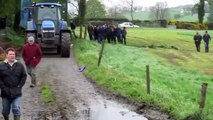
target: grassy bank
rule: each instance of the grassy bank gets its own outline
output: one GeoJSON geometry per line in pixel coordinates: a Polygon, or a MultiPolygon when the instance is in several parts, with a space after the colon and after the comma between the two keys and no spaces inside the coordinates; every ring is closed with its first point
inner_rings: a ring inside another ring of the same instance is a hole
{"type": "MultiPolygon", "coordinates": [[[[198,103],[200,96],[201,83],[205,82],[208,83],[208,88],[207,92],[206,105],[204,111],[203,119],[210,120],[213,116],[212,112],[213,110],[213,104],[212,100],[213,96],[213,72],[213,59],[212,52],[207,54],[203,52],[203,46],[201,54],[195,51],[194,44],[192,37],[195,31],[181,30],[153,29],[128,29],[127,44],[129,46],[125,46],[118,44],[114,45],[106,44],[102,61],[100,67],[97,67],[98,56],[100,49],[100,44],[86,40],[79,40],[75,41],[74,50],[74,54],[80,65],[84,65],[88,68],[83,72],[88,76],[95,80],[100,84],[110,89],[115,92],[133,99],[146,102],[158,106],[160,106],[163,111],[167,111],[177,119],[179,120],[191,115],[196,116],[198,113],[198,103]],[[151,95],[146,95],[146,79],[145,66],[150,65],[151,79],[151,95]],[[179,49],[177,50],[170,46],[174,46],[179,49]]],[[[211,50],[212,43],[211,42],[210,49],[211,50]]]]}
{"type": "Polygon", "coordinates": [[[0,30],[0,40],[2,41],[6,41],[18,46],[18,47],[22,47],[24,43],[24,39],[25,39],[23,34],[21,33],[17,33],[12,30],[12,29],[7,27],[6,29],[0,30]]]}

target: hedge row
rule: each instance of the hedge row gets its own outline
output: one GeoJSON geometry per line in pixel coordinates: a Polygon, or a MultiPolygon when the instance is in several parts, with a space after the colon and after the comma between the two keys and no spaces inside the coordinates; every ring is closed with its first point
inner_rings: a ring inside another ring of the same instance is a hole
{"type": "Polygon", "coordinates": [[[178,21],[172,20],[168,22],[168,25],[176,25],[176,28],[179,29],[188,29],[203,30],[207,30],[208,29],[208,25],[204,23],[203,24],[196,22],[190,22],[178,21]]]}

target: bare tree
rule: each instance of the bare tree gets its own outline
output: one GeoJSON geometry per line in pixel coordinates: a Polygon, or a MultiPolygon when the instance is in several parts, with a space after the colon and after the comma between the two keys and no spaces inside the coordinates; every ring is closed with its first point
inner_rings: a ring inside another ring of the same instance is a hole
{"type": "Polygon", "coordinates": [[[106,15],[105,5],[100,2],[100,0],[87,0],[86,5],[87,6],[86,13],[86,18],[104,18],[106,15]]]}
{"type": "Polygon", "coordinates": [[[157,2],[155,5],[155,6],[150,7],[150,12],[149,17],[153,20],[158,20],[167,19],[171,16],[170,15],[168,7],[167,2],[157,2]]]}
{"type": "Polygon", "coordinates": [[[77,16],[79,12],[79,5],[78,4],[80,0],[70,0],[69,3],[69,7],[70,7],[69,11],[68,11],[71,16],[77,16]]]}
{"type": "Polygon", "coordinates": [[[130,12],[132,22],[134,20],[134,16],[133,15],[135,11],[143,9],[142,8],[142,6],[136,6],[135,4],[137,0],[125,0],[123,1],[127,4],[129,12],[130,12]]]}
{"type": "Polygon", "coordinates": [[[133,16],[134,6],[134,0],[129,0],[131,1],[127,1],[127,3],[130,7],[130,11],[132,22],[134,20],[133,16]]]}
{"type": "Polygon", "coordinates": [[[209,8],[209,13],[210,13],[208,17],[208,21],[211,22],[213,22],[213,1],[212,0],[208,0],[209,8]]]}
{"type": "Polygon", "coordinates": [[[68,8],[69,12],[68,10],[69,15],[73,17],[74,16],[78,16],[79,12],[79,4],[80,0],[69,0],[69,10],[68,8]]]}
{"type": "Polygon", "coordinates": [[[82,28],[83,30],[83,25],[85,21],[86,9],[86,0],[81,0],[78,2],[79,8],[79,13],[78,14],[80,26],[80,38],[82,38],[83,31],[82,28]]]}
{"type": "Polygon", "coordinates": [[[108,11],[108,15],[107,16],[115,18],[119,18],[122,17],[121,13],[124,12],[122,7],[118,6],[113,6],[109,8],[108,11]]]}
{"type": "Polygon", "coordinates": [[[80,38],[82,38],[83,30],[83,26],[85,21],[86,7],[86,0],[70,0],[69,4],[70,3],[72,8],[70,9],[68,10],[70,10],[69,13],[73,15],[78,17],[79,22],[80,26],[80,38]]]}

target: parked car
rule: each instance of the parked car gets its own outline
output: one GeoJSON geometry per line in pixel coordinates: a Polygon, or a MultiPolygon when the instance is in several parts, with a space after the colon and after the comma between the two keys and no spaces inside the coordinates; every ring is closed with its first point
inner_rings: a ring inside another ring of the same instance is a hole
{"type": "Polygon", "coordinates": [[[120,24],[118,24],[118,27],[133,27],[138,28],[140,26],[136,25],[132,24],[134,23],[128,22],[124,22],[120,24]]]}

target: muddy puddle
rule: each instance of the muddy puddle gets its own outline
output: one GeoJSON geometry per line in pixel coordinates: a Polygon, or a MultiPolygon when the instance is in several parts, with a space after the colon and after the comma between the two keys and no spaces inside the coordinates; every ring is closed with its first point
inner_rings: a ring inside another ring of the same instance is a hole
{"type": "Polygon", "coordinates": [[[142,115],[140,115],[135,112],[128,109],[127,107],[115,102],[110,101],[106,101],[103,103],[96,103],[91,106],[90,107],[89,113],[90,115],[90,120],[149,120],[146,118],[142,115]]]}

